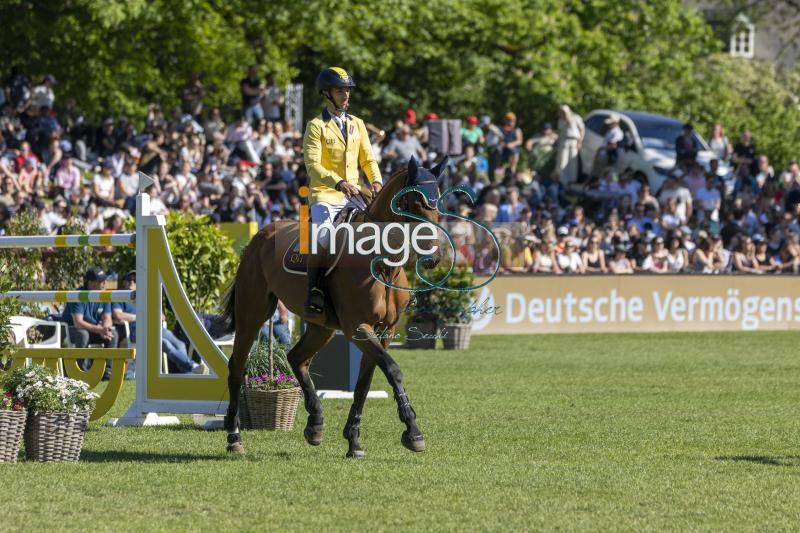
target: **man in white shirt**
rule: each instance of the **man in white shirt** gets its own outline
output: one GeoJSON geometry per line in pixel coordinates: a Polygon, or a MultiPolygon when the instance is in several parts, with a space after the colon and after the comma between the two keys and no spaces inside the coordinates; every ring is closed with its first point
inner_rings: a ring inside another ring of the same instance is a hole
{"type": "Polygon", "coordinates": [[[41,226],[47,234],[54,234],[57,229],[65,224],[68,216],[67,203],[63,197],[58,196],[54,201],[52,206],[44,210],[39,221],[41,226]]]}
{"type": "Polygon", "coordinates": [[[621,143],[624,138],[623,130],[620,127],[620,118],[617,114],[612,114],[605,120],[605,124],[609,127],[604,137],[602,147],[610,164],[614,164],[616,161],[616,153],[619,143],[621,143]]]}
{"type": "Polygon", "coordinates": [[[698,204],[703,216],[708,218],[713,221],[719,221],[719,209],[721,205],[721,196],[719,190],[714,187],[714,176],[708,176],[705,185],[697,191],[694,198],[698,204]]]}
{"type": "Polygon", "coordinates": [[[618,159],[618,146],[625,137],[620,126],[620,116],[613,112],[605,121],[607,128],[601,147],[597,151],[592,171],[595,177],[599,177],[603,175],[606,169],[614,166],[618,159]]]}
{"type": "Polygon", "coordinates": [[[52,109],[55,97],[52,87],[55,85],[55,77],[49,73],[44,79],[41,85],[34,87],[32,93],[30,106],[37,111],[42,107],[46,107],[52,109]]]}
{"type": "Polygon", "coordinates": [[[571,110],[566,104],[559,107],[558,134],[558,149],[556,166],[560,176],[561,183],[568,184],[577,181],[578,167],[578,156],[585,133],[585,128],[582,118],[571,110]]]}
{"type": "Polygon", "coordinates": [[[565,241],[564,250],[557,254],[557,262],[562,271],[566,273],[584,273],[585,269],[580,256],[577,251],[580,243],[580,239],[573,237],[568,237],[565,241]]]}
{"type": "Polygon", "coordinates": [[[671,198],[676,198],[677,202],[677,207],[675,213],[680,219],[682,224],[686,224],[691,216],[693,207],[691,193],[687,188],[680,186],[675,175],[668,176],[663,189],[659,197],[659,201],[664,209],[671,198]]]}

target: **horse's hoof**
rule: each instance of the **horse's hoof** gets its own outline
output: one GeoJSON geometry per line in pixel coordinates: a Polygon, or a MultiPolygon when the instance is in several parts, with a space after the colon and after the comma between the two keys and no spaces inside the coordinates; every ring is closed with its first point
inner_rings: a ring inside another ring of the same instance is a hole
{"type": "Polygon", "coordinates": [[[362,450],[349,450],[346,455],[346,458],[359,459],[365,459],[365,452],[362,450]]]}
{"type": "Polygon", "coordinates": [[[409,436],[407,431],[404,431],[401,438],[401,442],[403,446],[411,451],[416,452],[421,452],[425,450],[425,443],[424,436],[420,434],[414,437],[409,436]]]}
{"type": "Polygon", "coordinates": [[[227,452],[234,455],[241,455],[245,453],[243,445],[239,442],[235,442],[227,445],[227,452]]]}
{"type": "Polygon", "coordinates": [[[321,444],[323,437],[323,431],[314,429],[310,426],[306,426],[304,430],[304,435],[305,439],[309,444],[313,446],[317,446],[321,444]]]}

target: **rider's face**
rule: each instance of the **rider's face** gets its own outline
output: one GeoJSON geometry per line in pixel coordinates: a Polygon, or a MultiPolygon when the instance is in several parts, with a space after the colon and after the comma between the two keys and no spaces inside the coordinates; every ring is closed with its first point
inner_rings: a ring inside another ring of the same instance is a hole
{"type": "Polygon", "coordinates": [[[330,91],[331,97],[335,103],[337,108],[345,108],[349,102],[349,100],[351,89],[348,87],[335,87],[330,91]]]}

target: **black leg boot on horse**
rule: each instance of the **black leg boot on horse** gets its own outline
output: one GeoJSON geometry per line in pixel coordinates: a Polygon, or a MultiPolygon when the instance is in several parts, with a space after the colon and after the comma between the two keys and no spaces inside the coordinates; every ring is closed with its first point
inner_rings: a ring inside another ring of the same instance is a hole
{"type": "MultiPolygon", "coordinates": [[[[401,436],[401,444],[412,452],[421,452],[426,449],[424,437],[416,422],[416,413],[409,400],[403,384],[403,375],[399,366],[377,339],[373,329],[367,324],[362,324],[353,330],[358,331],[368,338],[351,337],[352,342],[362,351],[362,357],[372,357],[386,377],[394,392],[394,397],[397,404],[399,420],[406,425],[406,429],[401,436]]],[[[351,426],[359,427],[360,419],[354,417],[351,426]]],[[[360,443],[355,442],[349,436],[344,437],[360,448],[360,443]]],[[[359,413],[351,411],[351,415],[359,413]]]]}

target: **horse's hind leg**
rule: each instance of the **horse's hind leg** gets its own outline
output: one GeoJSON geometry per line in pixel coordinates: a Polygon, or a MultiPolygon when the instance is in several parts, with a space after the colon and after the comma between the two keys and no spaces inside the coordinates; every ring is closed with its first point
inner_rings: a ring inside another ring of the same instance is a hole
{"type": "Polygon", "coordinates": [[[236,305],[236,325],[233,351],[228,365],[229,369],[228,383],[229,391],[229,404],[225,420],[225,428],[228,433],[227,440],[227,451],[233,453],[242,453],[244,449],[241,442],[240,427],[238,413],[241,387],[245,374],[247,360],[253,343],[256,339],[263,324],[274,312],[277,305],[277,299],[274,295],[267,293],[266,287],[262,281],[263,287],[245,285],[240,292],[237,284],[236,305]],[[254,297],[253,294],[264,295],[254,297]]]}
{"type": "Polygon", "coordinates": [[[333,336],[335,331],[309,322],[305,332],[298,342],[288,353],[287,358],[304,394],[304,405],[309,415],[307,424],[304,430],[304,437],[308,443],[315,446],[321,444],[323,433],[323,415],[321,402],[317,396],[313,382],[310,377],[309,368],[312,360],[316,353],[328,343],[333,336]]]}
{"type": "Polygon", "coordinates": [[[403,376],[399,366],[392,358],[379,340],[372,327],[367,324],[361,324],[353,330],[360,333],[351,337],[353,342],[357,345],[364,355],[374,357],[378,366],[385,375],[394,392],[394,396],[398,406],[398,414],[401,421],[408,427],[402,434],[401,442],[407,449],[417,452],[424,451],[425,445],[424,438],[416,423],[416,414],[408,398],[403,385],[403,376]]]}

